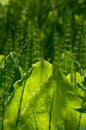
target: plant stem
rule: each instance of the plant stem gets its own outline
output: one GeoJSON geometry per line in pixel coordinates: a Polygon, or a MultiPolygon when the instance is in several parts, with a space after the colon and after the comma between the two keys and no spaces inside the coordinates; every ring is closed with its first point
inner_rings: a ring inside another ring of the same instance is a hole
{"type": "Polygon", "coordinates": [[[23,87],[21,95],[19,107],[18,112],[16,123],[16,127],[17,127],[19,120],[20,113],[21,109],[22,100],[24,92],[25,86],[26,81],[24,81],[23,87]]]}
{"type": "Polygon", "coordinates": [[[35,113],[33,109],[32,105],[31,103],[31,107],[34,118],[35,123],[36,127],[36,130],[38,130],[38,127],[36,118],[35,113]]]}
{"type": "MultiPolygon", "coordinates": [[[[25,79],[24,79],[22,92],[21,94],[19,107],[18,112],[16,123],[16,127],[17,127],[19,120],[20,113],[21,109],[22,102],[24,91],[27,78],[27,75],[25,79]]],[[[32,70],[31,68],[28,74],[28,78],[29,77],[32,71],[32,70]]]]}
{"type": "Polygon", "coordinates": [[[51,130],[51,126],[52,114],[53,103],[54,97],[54,93],[55,93],[54,91],[51,103],[50,111],[49,122],[49,130],[51,130]]]}

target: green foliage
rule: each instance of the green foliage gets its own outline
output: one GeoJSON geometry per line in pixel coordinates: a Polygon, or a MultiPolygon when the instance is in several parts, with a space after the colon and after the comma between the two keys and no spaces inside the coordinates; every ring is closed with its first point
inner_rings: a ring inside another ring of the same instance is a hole
{"type": "Polygon", "coordinates": [[[69,0],[71,1],[65,0],[58,1],[56,0],[36,0],[9,0],[8,3],[4,4],[7,1],[3,0],[4,2],[0,1],[0,130],[57,130],[55,129],[62,130],[81,130],[86,127],[85,123],[86,121],[86,84],[86,15],[86,4],[85,0],[69,0]]]}
{"type": "MultiPolygon", "coordinates": [[[[71,128],[75,130],[77,129],[79,124],[79,119],[80,121],[80,126],[81,128],[86,127],[85,124],[85,114],[84,116],[82,111],[82,117],[80,120],[80,114],[76,111],[81,111],[78,108],[82,107],[83,99],[85,97],[84,92],[81,88],[75,88],[75,87],[71,81],[71,78],[69,74],[67,77],[58,71],[53,72],[52,65],[47,62],[43,60],[32,65],[31,69],[26,74],[22,75],[23,77],[18,78],[18,74],[17,75],[17,79],[11,77],[13,76],[11,75],[15,76],[15,72],[14,74],[12,71],[15,70],[16,73],[18,73],[19,67],[13,52],[9,54],[7,57],[5,61],[1,65],[8,63],[6,67],[7,68],[8,67],[9,69],[10,61],[12,66],[14,66],[13,70],[11,70],[11,73],[9,72],[7,76],[9,76],[9,73],[10,73],[11,78],[10,79],[9,85],[6,80],[6,78],[4,84],[3,89],[4,91],[4,87],[5,85],[6,96],[5,94],[4,108],[3,125],[3,129],[7,130],[16,129],[26,129],[33,130],[37,129],[42,130],[50,129],[53,130],[58,128],[59,130],[64,128],[67,130],[71,129],[71,128]],[[6,85],[11,86],[13,86],[8,88],[6,85]],[[15,89],[10,89],[12,87],[15,89]],[[12,65],[12,60],[13,60],[13,64],[12,65]],[[5,84],[6,81],[7,84],[5,84]],[[10,92],[9,89],[11,90],[10,92]],[[9,98],[6,97],[8,96],[9,98]]],[[[79,83],[83,84],[84,79],[79,75],[81,74],[77,73],[76,78],[76,82],[79,83]]],[[[1,90],[0,93],[2,92],[1,90]]]]}
{"type": "Polygon", "coordinates": [[[13,84],[18,80],[21,78],[21,74],[19,66],[17,62],[17,60],[14,53],[11,52],[5,59],[1,64],[0,67],[0,117],[1,119],[0,126],[3,130],[3,125],[5,113],[5,108],[9,102],[10,99],[14,90],[13,84]]]}
{"type": "Polygon", "coordinates": [[[19,115],[19,120],[16,128],[16,123],[19,106],[22,92],[23,87],[24,83],[24,81],[23,80],[22,86],[18,85],[20,81],[17,82],[14,86],[14,93],[12,98],[10,102],[6,108],[6,116],[4,121],[5,125],[5,129],[9,130],[14,129],[29,129],[34,130],[36,129],[36,125],[34,119],[33,110],[36,116],[37,121],[38,129],[42,130],[43,129],[48,129],[48,121],[49,119],[46,107],[46,96],[47,92],[45,87],[45,83],[43,82],[46,82],[52,73],[52,65],[46,62],[47,61],[42,61],[35,64],[33,64],[31,73],[25,83],[25,87],[23,93],[21,105],[21,107],[19,115]],[[13,109],[15,107],[14,111],[13,113],[13,109]],[[44,90],[41,90],[42,89],[44,90]]]}

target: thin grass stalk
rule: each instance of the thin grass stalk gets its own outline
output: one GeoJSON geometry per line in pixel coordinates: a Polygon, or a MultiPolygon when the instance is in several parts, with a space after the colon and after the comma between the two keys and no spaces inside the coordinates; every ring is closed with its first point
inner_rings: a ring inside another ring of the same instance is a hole
{"type": "Polygon", "coordinates": [[[41,58],[41,48],[40,43],[39,30],[38,28],[33,28],[33,41],[31,51],[32,49],[32,63],[34,63],[40,60],[41,58]]]}
{"type": "Polygon", "coordinates": [[[55,92],[54,91],[53,95],[50,108],[49,121],[49,130],[53,129],[51,127],[52,115],[53,104],[55,92]]]}
{"type": "Polygon", "coordinates": [[[32,22],[30,21],[28,21],[27,29],[28,27],[27,31],[28,29],[26,37],[24,41],[24,45],[22,49],[24,51],[24,55],[23,53],[22,58],[26,59],[25,60],[24,64],[23,62],[23,67],[25,71],[27,70],[31,67],[32,63],[32,54],[31,50],[32,46],[32,22]]]}
{"type": "Polygon", "coordinates": [[[38,130],[38,128],[36,116],[34,111],[33,108],[32,104],[31,103],[31,107],[34,119],[36,128],[36,130],[38,130]]]}
{"type": "Polygon", "coordinates": [[[60,50],[59,46],[59,41],[60,43],[59,39],[58,34],[59,33],[55,32],[53,38],[54,51],[54,66],[57,68],[59,65],[59,48],[60,50]]]}
{"type": "Polygon", "coordinates": [[[21,95],[20,102],[19,106],[18,113],[16,121],[16,127],[17,127],[19,120],[20,113],[21,109],[22,101],[24,92],[26,80],[25,82],[24,80],[23,87],[21,95]]]}
{"type": "Polygon", "coordinates": [[[82,39],[81,49],[81,53],[80,60],[81,66],[83,70],[86,70],[86,18],[83,22],[82,34],[82,38],[81,41],[82,39]]]}
{"type": "Polygon", "coordinates": [[[13,51],[13,42],[12,38],[11,31],[9,31],[7,42],[5,46],[5,51],[4,49],[5,53],[4,51],[5,55],[6,55],[10,54],[9,53],[13,51]]]}
{"type": "MultiPolygon", "coordinates": [[[[79,57],[80,49],[81,38],[82,30],[82,24],[81,22],[78,28],[76,33],[76,37],[74,49],[74,52],[75,62],[76,60],[79,61],[79,57]]],[[[76,67],[76,66],[75,65],[75,67],[76,67]]]]}
{"type": "MultiPolygon", "coordinates": [[[[18,111],[16,122],[16,128],[18,125],[20,114],[22,103],[23,96],[24,94],[25,86],[27,78],[25,78],[23,82],[23,86],[21,94],[19,106],[18,111]]],[[[28,78],[29,77],[32,71],[32,70],[31,68],[28,74],[28,78]]],[[[27,76],[26,75],[26,77],[27,77],[27,76]]]]}
{"type": "Polygon", "coordinates": [[[78,70],[81,74],[81,71],[79,67],[76,63],[79,62],[80,52],[81,46],[80,48],[81,42],[82,28],[82,21],[79,25],[77,30],[76,31],[76,36],[75,45],[73,49],[74,53],[73,59],[74,61],[73,60],[74,67],[74,71],[73,69],[74,73],[74,77],[73,75],[74,82],[73,80],[75,88],[76,86],[76,73],[78,70]]]}

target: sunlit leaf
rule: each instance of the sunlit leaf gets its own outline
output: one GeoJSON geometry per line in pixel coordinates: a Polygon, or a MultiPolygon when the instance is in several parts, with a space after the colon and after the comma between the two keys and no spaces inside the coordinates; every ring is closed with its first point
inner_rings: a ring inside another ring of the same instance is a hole
{"type": "Polygon", "coordinates": [[[75,88],[71,82],[71,81],[68,80],[62,73],[58,72],[54,79],[55,85],[55,94],[53,106],[52,116],[52,120],[55,127],[55,128],[62,129],[63,125],[64,126],[66,130],[67,130],[71,129],[76,130],[77,128],[79,117],[79,113],[75,113],[77,112],[73,110],[75,109],[73,108],[77,107],[75,106],[80,107],[82,103],[82,99],[81,99],[74,94],[75,92],[75,88]],[[68,93],[69,92],[71,93],[68,93]]]}
{"type": "MultiPolygon", "coordinates": [[[[37,62],[37,63],[32,65],[32,71],[27,80],[25,86],[22,99],[21,107],[20,111],[18,124],[16,128],[17,129],[21,128],[23,130],[28,130],[26,129],[33,130],[31,129],[35,130],[36,128],[35,119],[34,121],[34,116],[33,112],[34,112],[38,127],[39,130],[46,130],[49,126],[49,116],[48,112],[46,108],[46,102],[47,90],[46,92],[47,86],[47,81],[51,75],[52,73],[52,65],[45,61],[46,60],[41,60],[43,61],[37,62]],[[32,110],[33,107],[33,111],[32,110]]],[[[23,83],[22,86],[17,86],[20,84],[16,83],[15,86],[14,93],[9,105],[7,107],[6,111],[7,115],[5,121],[5,130],[7,127],[7,130],[9,129],[10,130],[14,128],[15,128],[16,122],[17,117],[19,108],[20,101],[23,87],[23,83]],[[14,111],[13,112],[13,107],[15,107],[14,111]]]]}

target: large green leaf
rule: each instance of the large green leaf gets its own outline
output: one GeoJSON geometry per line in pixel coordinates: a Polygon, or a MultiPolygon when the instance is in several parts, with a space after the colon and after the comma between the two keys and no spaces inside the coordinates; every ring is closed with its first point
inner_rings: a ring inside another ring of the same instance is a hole
{"type": "Polygon", "coordinates": [[[82,90],[77,87],[77,90],[71,81],[70,78],[65,76],[61,73],[56,71],[55,74],[52,74],[52,65],[47,62],[44,60],[41,61],[36,63],[32,65],[32,67],[28,72],[23,79],[23,80],[18,81],[14,86],[14,91],[13,96],[10,101],[6,108],[6,114],[4,122],[4,129],[7,130],[33,130],[51,130],[56,130],[54,129],[63,130],[64,127],[67,130],[72,129],[70,130],[74,130],[78,129],[79,123],[81,128],[82,128],[86,127],[85,123],[86,119],[86,116],[82,114],[81,119],[80,118],[80,113],[74,110],[77,108],[81,108],[81,107],[83,100],[84,94],[82,90]],[[54,99],[53,97],[54,94],[54,99]]]}
{"type": "MultiPolygon", "coordinates": [[[[78,129],[79,124],[81,128],[82,127],[86,127],[85,120],[86,122],[86,116],[82,114],[81,120],[80,117],[80,113],[77,112],[73,109],[81,107],[83,101],[82,100],[79,96],[75,96],[79,94],[80,94],[80,91],[82,92],[81,90],[79,91],[77,91],[75,87],[68,78],[61,73],[59,72],[54,76],[55,92],[54,100],[53,104],[52,119],[52,120],[55,127],[55,129],[63,130],[63,126],[66,130],[72,129],[70,130],[74,130],[78,129]]],[[[83,96],[84,96],[83,94],[85,93],[82,93],[83,96]]]]}
{"type": "Polygon", "coordinates": [[[6,114],[7,112],[5,119],[5,130],[20,130],[18,129],[27,130],[34,130],[38,127],[39,130],[44,130],[48,129],[49,121],[49,115],[46,106],[46,98],[47,90],[46,92],[47,85],[46,85],[50,76],[52,75],[52,65],[45,61],[45,60],[41,60],[43,61],[37,62],[38,63],[32,65],[31,73],[26,81],[24,79],[22,86],[19,85],[19,82],[15,84],[14,93],[12,98],[9,104],[6,109],[6,114]],[[22,93],[23,92],[22,101],[23,102],[21,102],[21,97],[22,93]],[[20,113],[19,110],[19,106],[20,108],[20,113]],[[24,91],[23,91],[23,87],[24,87],[24,91]],[[16,127],[16,123],[17,121],[17,125],[16,127]],[[24,83],[25,84],[25,88],[24,85],[24,83]],[[20,101],[21,103],[20,105],[20,101]],[[18,115],[19,113],[19,117],[18,115]],[[13,109],[14,108],[16,109],[13,109]]]}

